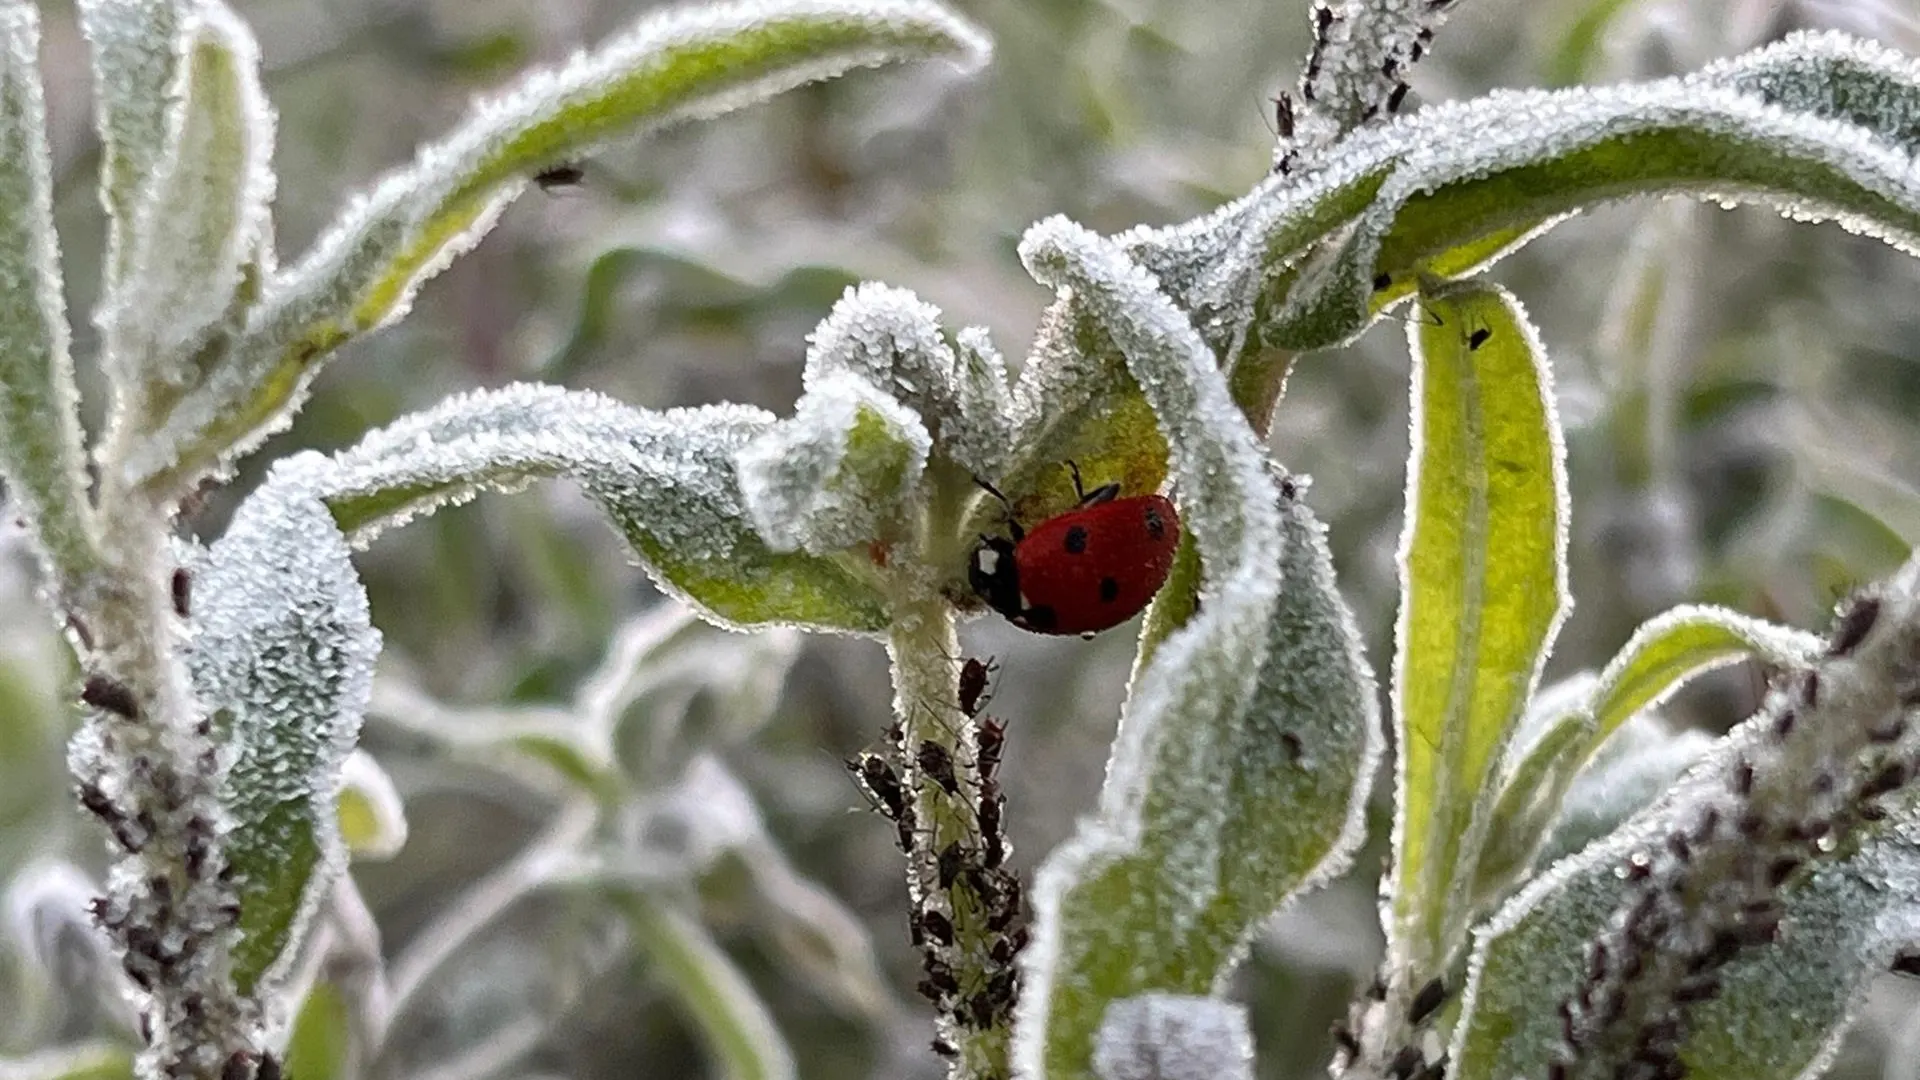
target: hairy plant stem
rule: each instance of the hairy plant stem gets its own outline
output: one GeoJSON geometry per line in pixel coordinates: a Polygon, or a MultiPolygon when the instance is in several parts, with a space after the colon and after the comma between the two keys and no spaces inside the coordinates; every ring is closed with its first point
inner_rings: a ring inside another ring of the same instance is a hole
{"type": "Polygon", "coordinates": [[[120,470],[105,468],[99,498],[100,572],[74,593],[90,672],[87,696],[95,708],[75,743],[71,761],[86,806],[108,826],[117,856],[95,915],[114,942],[128,976],[142,992],[141,1011],[148,1042],[137,1063],[141,1077],[216,1078],[232,1055],[252,1052],[260,1020],[256,1005],[235,989],[229,976],[228,941],[236,912],[233,885],[223,876],[222,814],[217,794],[221,764],[208,720],[199,715],[182,658],[181,620],[174,610],[167,509],[116,482],[120,470]]]}
{"type": "Polygon", "coordinates": [[[960,990],[939,1001],[938,1036],[958,1053],[951,1060],[951,1080],[983,1080],[1008,1076],[1010,1025],[1004,1008],[984,1026],[965,1019],[969,1001],[985,991],[996,966],[988,956],[1000,934],[988,926],[991,913],[976,887],[964,878],[950,876],[955,856],[975,865],[985,844],[978,813],[981,779],[973,740],[962,736],[972,726],[958,705],[959,646],[952,609],[936,588],[923,582],[900,590],[888,643],[895,693],[894,706],[899,743],[892,750],[915,816],[906,868],[912,920],[934,911],[951,921],[954,943],[943,951],[960,990]],[[931,742],[950,757],[955,792],[949,792],[922,767],[920,749],[931,742]],[[947,853],[947,872],[942,870],[942,853],[947,853]]]}

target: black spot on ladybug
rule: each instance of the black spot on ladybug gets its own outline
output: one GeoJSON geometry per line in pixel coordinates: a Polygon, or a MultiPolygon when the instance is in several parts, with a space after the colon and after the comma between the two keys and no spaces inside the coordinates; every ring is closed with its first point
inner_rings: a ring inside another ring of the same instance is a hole
{"type": "Polygon", "coordinates": [[[1115,578],[1105,577],[1099,582],[1099,596],[1102,603],[1111,603],[1118,599],[1120,588],[1119,582],[1115,578]]]}
{"type": "Polygon", "coordinates": [[[1052,607],[1043,605],[1030,608],[1021,613],[1025,622],[1034,628],[1042,630],[1050,629],[1057,624],[1057,617],[1052,607]]]}
{"type": "Polygon", "coordinates": [[[1084,553],[1087,547],[1089,537],[1086,529],[1081,526],[1073,526],[1066,532],[1064,540],[1064,548],[1067,553],[1076,555],[1084,553]]]}
{"type": "Polygon", "coordinates": [[[1157,540],[1164,536],[1166,528],[1166,523],[1155,505],[1149,504],[1144,507],[1144,524],[1149,537],[1157,540]]]}

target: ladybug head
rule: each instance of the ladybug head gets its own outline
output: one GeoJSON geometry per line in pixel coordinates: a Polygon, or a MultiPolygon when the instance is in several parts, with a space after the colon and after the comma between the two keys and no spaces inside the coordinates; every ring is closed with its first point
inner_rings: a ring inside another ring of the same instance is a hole
{"type": "Polygon", "coordinates": [[[991,608],[1010,619],[1020,615],[1024,609],[1015,556],[1015,541],[1004,537],[982,536],[980,544],[974,549],[968,568],[969,585],[991,608]]]}

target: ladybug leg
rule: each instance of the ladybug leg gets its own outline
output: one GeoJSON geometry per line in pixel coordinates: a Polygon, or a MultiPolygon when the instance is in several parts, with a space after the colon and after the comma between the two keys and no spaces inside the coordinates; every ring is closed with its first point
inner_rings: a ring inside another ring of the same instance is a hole
{"type": "Polygon", "coordinates": [[[1070,472],[1079,507],[1085,507],[1110,502],[1118,496],[1121,487],[1117,482],[1104,485],[1088,493],[1084,488],[1081,474],[1075,461],[1069,460],[1065,462],[1070,472]]]}
{"type": "MultiPolygon", "coordinates": [[[[1024,538],[1024,530],[1015,518],[1011,501],[992,484],[977,476],[972,476],[974,483],[988,493],[1002,505],[1011,537],[1016,544],[1024,538]]],[[[991,539],[983,535],[982,540],[991,539]]]]}

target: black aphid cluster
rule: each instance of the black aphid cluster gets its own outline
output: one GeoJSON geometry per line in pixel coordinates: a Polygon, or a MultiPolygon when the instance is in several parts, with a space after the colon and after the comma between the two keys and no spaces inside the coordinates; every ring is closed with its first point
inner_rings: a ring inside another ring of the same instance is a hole
{"type": "Polygon", "coordinates": [[[1631,855],[1618,871],[1630,885],[1627,898],[1606,931],[1588,946],[1583,981],[1558,1007],[1566,1055],[1549,1069],[1550,1080],[1591,1075],[1626,1080],[1677,1080],[1687,1072],[1679,1057],[1692,1008],[1720,993],[1723,970],[1742,950],[1776,940],[1785,911],[1779,894],[1807,864],[1845,847],[1861,829],[1886,816],[1879,800],[1907,784],[1914,774],[1915,744],[1907,738],[1911,716],[1920,704],[1920,638],[1910,613],[1887,619],[1888,598],[1866,594],[1852,599],[1836,621],[1824,656],[1802,669],[1778,675],[1761,711],[1735,739],[1745,739],[1725,770],[1724,783],[1675,816],[1668,830],[1631,855]]]}
{"type": "MultiPolygon", "coordinates": [[[[203,991],[220,981],[209,946],[230,933],[241,916],[231,869],[218,854],[219,837],[210,794],[219,783],[221,766],[213,744],[212,722],[203,717],[190,734],[202,749],[185,757],[188,767],[183,770],[169,756],[133,750],[184,734],[153,730],[136,689],[99,669],[86,677],[78,699],[95,712],[92,734],[102,746],[99,763],[125,761],[125,767],[84,777],[76,787],[77,802],[103,824],[120,856],[140,862],[145,887],[94,898],[88,910],[116,946],[126,978],[147,995],[139,1021],[143,1041],[152,1046],[162,1037],[175,1047],[233,1046],[235,1033],[251,1028],[251,1019],[233,1014],[230,998],[203,991]]],[[[188,617],[192,582],[184,569],[173,572],[168,588],[175,614],[188,617]]],[[[92,640],[84,625],[74,630],[84,647],[92,640]]],[[[261,1059],[263,1080],[278,1074],[265,1071],[267,1059],[261,1059]]]]}
{"type": "MultiPolygon", "coordinates": [[[[1431,1040],[1427,1035],[1428,1028],[1450,996],[1450,990],[1443,978],[1435,977],[1417,987],[1406,1000],[1403,1022],[1390,1028],[1400,1034],[1413,1037],[1383,1056],[1386,1063],[1381,1072],[1391,1080],[1443,1080],[1447,1072],[1447,1058],[1444,1052],[1423,1048],[1431,1040]]],[[[1388,1008],[1389,990],[1385,978],[1376,975],[1366,994],[1352,1004],[1347,1021],[1337,1022],[1331,1030],[1336,1049],[1330,1072],[1336,1076],[1344,1075],[1356,1064],[1362,1052],[1362,1044],[1355,1031],[1376,1019],[1381,1011],[1388,1008]]]]}
{"type": "MultiPolygon", "coordinates": [[[[1017,956],[1029,938],[1020,880],[1005,868],[1004,796],[996,776],[1006,740],[1004,723],[983,713],[992,665],[969,657],[960,669],[958,701],[968,729],[963,734],[977,781],[969,784],[948,745],[926,738],[911,748],[898,721],[888,731],[889,754],[864,752],[846,764],[876,810],[895,825],[897,845],[920,876],[909,923],[912,942],[921,950],[923,974],[917,988],[952,1024],[942,1030],[985,1030],[1006,1024],[1018,996],[1017,956]],[[895,761],[910,761],[928,799],[945,799],[960,815],[977,823],[977,837],[939,844],[932,829],[921,829],[916,799],[895,761]]],[[[936,1038],[932,1049],[948,1058],[960,1054],[952,1039],[936,1038]]]]}
{"type": "MultiPolygon", "coordinates": [[[[1403,107],[1411,88],[1405,77],[1408,70],[1426,55],[1434,39],[1436,23],[1455,0],[1425,0],[1422,9],[1423,20],[1412,26],[1408,39],[1390,50],[1380,60],[1379,73],[1384,93],[1370,93],[1357,120],[1365,124],[1383,113],[1396,115],[1403,107]]],[[[1319,101],[1327,50],[1334,42],[1334,29],[1344,18],[1330,3],[1320,2],[1313,10],[1314,38],[1299,84],[1299,97],[1310,106],[1319,101]]],[[[1295,136],[1297,113],[1293,96],[1284,92],[1274,99],[1276,127],[1281,140],[1290,142],[1295,136]]],[[[1274,164],[1272,172],[1286,175],[1299,165],[1300,149],[1289,147],[1274,164]]]]}

